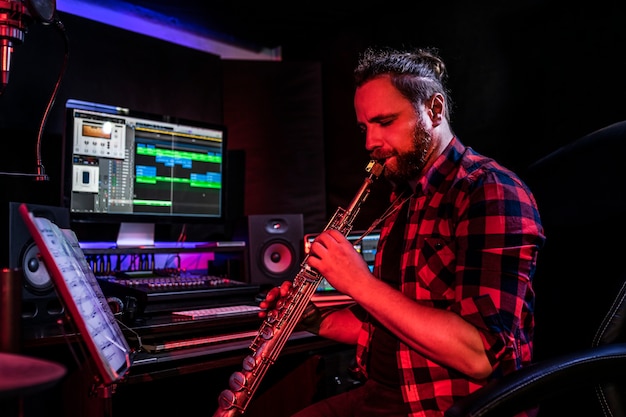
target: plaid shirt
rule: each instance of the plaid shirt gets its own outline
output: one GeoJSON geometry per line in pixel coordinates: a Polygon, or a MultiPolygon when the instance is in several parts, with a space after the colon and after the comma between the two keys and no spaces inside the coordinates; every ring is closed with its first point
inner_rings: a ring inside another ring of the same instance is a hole
{"type": "MultiPolygon", "coordinates": [[[[531,282],[539,249],[543,246],[544,236],[536,203],[530,191],[516,175],[496,162],[477,153],[455,138],[426,174],[420,180],[410,201],[408,223],[405,230],[405,248],[401,258],[401,292],[427,306],[453,311],[479,330],[493,371],[488,380],[473,380],[455,370],[435,363],[401,342],[396,355],[404,398],[411,410],[410,416],[439,416],[457,400],[486,384],[489,379],[498,378],[530,363],[532,354],[534,294],[531,282]]],[[[367,375],[365,360],[370,336],[370,325],[365,323],[358,338],[357,361],[367,375]]],[[[393,215],[384,222],[373,274],[379,276],[386,238],[395,219],[393,215]]]]}

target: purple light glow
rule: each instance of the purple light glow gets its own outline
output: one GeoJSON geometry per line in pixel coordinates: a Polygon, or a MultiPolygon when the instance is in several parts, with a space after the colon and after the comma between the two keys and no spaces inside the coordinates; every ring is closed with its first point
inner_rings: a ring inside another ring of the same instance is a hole
{"type": "Polygon", "coordinates": [[[267,48],[260,51],[252,50],[219,41],[202,34],[195,33],[176,20],[164,15],[120,1],[84,0],[57,0],[57,9],[60,11],[156,38],[220,56],[222,59],[243,60],[261,60],[278,61],[282,60],[280,47],[276,48],[267,48]]]}

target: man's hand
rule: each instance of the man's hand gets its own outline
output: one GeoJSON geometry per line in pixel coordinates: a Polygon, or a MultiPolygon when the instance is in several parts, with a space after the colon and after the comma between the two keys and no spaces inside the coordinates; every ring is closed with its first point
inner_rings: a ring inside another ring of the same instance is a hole
{"type": "MultiPolygon", "coordinates": [[[[306,330],[315,334],[319,334],[321,323],[326,316],[334,311],[334,308],[326,308],[321,310],[316,307],[314,303],[309,301],[299,321],[297,329],[302,330],[306,330]]],[[[291,281],[284,281],[281,286],[272,288],[267,294],[264,300],[259,303],[261,310],[259,313],[259,317],[264,319],[268,316],[291,291],[293,286],[291,281]]]]}
{"type": "Polygon", "coordinates": [[[264,300],[259,303],[261,310],[259,313],[259,318],[264,318],[267,316],[268,312],[276,308],[277,303],[288,295],[292,288],[292,281],[284,281],[280,286],[272,288],[267,294],[264,300]]]}

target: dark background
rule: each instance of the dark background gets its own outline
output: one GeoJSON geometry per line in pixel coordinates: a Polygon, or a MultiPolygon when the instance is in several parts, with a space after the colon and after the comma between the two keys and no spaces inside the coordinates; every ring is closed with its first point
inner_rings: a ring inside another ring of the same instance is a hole
{"type": "MultiPolygon", "coordinates": [[[[620,51],[626,36],[622,11],[605,3],[560,6],[538,1],[509,3],[415,3],[408,7],[387,7],[367,2],[343,2],[339,5],[309,4],[282,7],[244,2],[149,1],[134,0],[132,4],[170,16],[173,22],[244,47],[281,47],[281,62],[224,60],[209,54],[60,12],[70,44],[68,66],[44,133],[43,160],[50,182],[40,183],[28,178],[2,177],[3,199],[60,205],[59,186],[64,101],[69,97],[123,105],[134,109],[226,124],[229,129],[229,149],[240,152],[233,164],[234,175],[243,176],[243,185],[234,180],[231,209],[235,214],[303,213],[306,233],[318,232],[337,207],[347,204],[365,176],[363,168],[368,159],[353,119],[351,74],[358,52],[368,45],[436,46],[448,64],[453,102],[453,128],[465,143],[523,174],[527,166],[543,156],[598,129],[623,119],[626,59],[620,51]]],[[[0,100],[0,135],[7,146],[3,154],[2,171],[34,172],[36,132],[62,63],[64,45],[61,36],[49,26],[31,25],[23,45],[15,47],[10,83],[0,100]]],[[[357,228],[367,227],[386,203],[372,197],[357,220],[357,228]]]]}
{"type": "MultiPolygon", "coordinates": [[[[305,233],[318,233],[337,207],[346,205],[362,182],[368,158],[355,125],[352,103],[353,90],[351,72],[360,51],[368,45],[436,46],[448,65],[453,103],[453,128],[464,142],[524,175],[528,166],[540,158],[592,132],[624,119],[625,59],[621,51],[626,35],[622,12],[610,4],[565,5],[536,1],[510,3],[486,2],[413,3],[404,7],[391,7],[371,2],[310,3],[282,6],[249,2],[151,1],[108,0],[94,3],[136,9],[153,19],[252,50],[279,48],[283,58],[279,61],[231,60],[59,11],[69,43],[67,68],[43,135],[42,160],[50,181],[34,181],[31,177],[1,176],[2,200],[61,205],[60,187],[64,103],[67,97],[119,105],[139,110],[228,125],[231,157],[228,212],[233,216],[275,213],[303,213],[305,233]]],[[[24,44],[15,47],[10,82],[0,100],[0,135],[7,146],[2,154],[2,172],[36,172],[35,144],[41,119],[63,62],[64,48],[63,36],[52,27],[34,23],[27,31],[24,44]]],[[[356,222],[355,228],[364,228],[384,210],[387,185],[380,181],[356,222]]],[[[213,226],[192,226],[189,237],[201,239],[211,235],[213,226]]],[[[176,225],[157,238],[176,238],[181,226],[176,225]]],[[[82,239],[99,239],[101,231],[90,231],[82,239]]]]}
{"type": "MultiPolygon", "coordinates": [[[[68,66],[43,135],[43,162],[50,180],[41,183],[28,176],[0,175],[0,205],[10,201],[62,205],[60,193],[64,101],[70,97],[228,125],[230,157],[229,212],[234,215],[303,213],[305,233],[318,233],[338,206],[346,206],[362,182],[368,157],[354,122],[352,72],[359,51],[370,45],[436,46],[448,65],[453,103],[453,128],[464,143],[512,168],[528,180],[539,199],[548,239],[536,280],[537,301],[537,359],[588,345],[607,304],[602,291],[612,292],[614,279],[622,269],[625,199],[622,166],[626,126],[588,137],[591,133],[625,120],[626,28],[622,8],[606,1],[580,4],[539,1],[497,2],[369,2],[365,1],[301,2],[278,6],[267,2],[170,0],[92,1],[96,3],[131,4],[174,25],[252,49],[281,47],[281,61],[244,61],[227,59],[61,12],[70,46],[68,66]],[[555,151],[566,156],[531,170],[530,165],[555,151]]],[[[15,47],[10,83],[0,99],[0,139],[3,143],[0,172],[35,173],[36,165],[35,146],[39,124],[63,62],[64,39],[49,26],[31,25],[23,45],[15,47]]],[[[354,227],[366,228],[387,206],[385,182],[379,182],[354,227]]],[[[189,239],[210,236],[215,225],[192,225],[189,239]]],[[[104,230],[89,231],[78,236],[85,240],[106,238],[104,230]]],[[[182,225],[175,225],[160,237],[176,239],[182,225]]]]}

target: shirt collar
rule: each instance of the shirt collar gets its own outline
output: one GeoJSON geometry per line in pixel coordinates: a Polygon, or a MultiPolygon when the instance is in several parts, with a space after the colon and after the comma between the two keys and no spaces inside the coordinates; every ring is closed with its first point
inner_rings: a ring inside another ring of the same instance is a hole
{"type": "MultiPolygon", "coordinates": [[[[448,177],[450,173],[454,171],[466,148],[455,135],[450,142],[424,175],[409,183],[414,195],[421,193],[427,195],[433,194],[439,187],[442,182],[448,177]]],[[[394,194],[395,198],[403,190],[398,190],[394,194]]]]}

